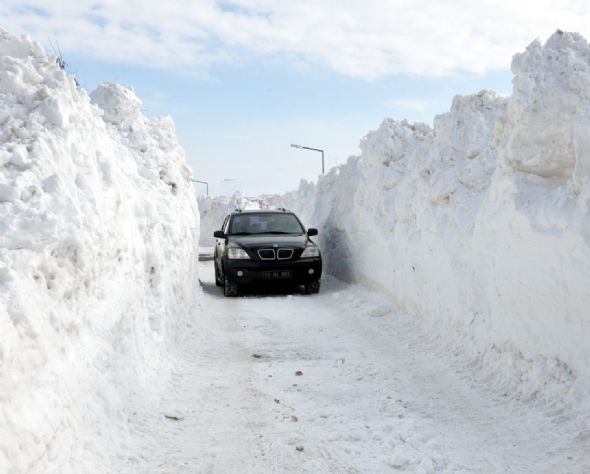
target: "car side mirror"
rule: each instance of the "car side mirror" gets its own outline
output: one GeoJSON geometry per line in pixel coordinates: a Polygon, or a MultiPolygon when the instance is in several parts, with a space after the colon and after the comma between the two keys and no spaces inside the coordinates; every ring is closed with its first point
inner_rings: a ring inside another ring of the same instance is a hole
{"type": "Polygon", "coordinates": [[[221,230],[217,230],[219,231],[214,231],[213,237],[214,236],[216,238],[226,239],[226,234],[221,230]]]}
{"type": "Polygon", "coordinates": [[[307,234],[309,237],[318,235],[318,230],[315,228],[309,228],[307,232],[307,234]]]}

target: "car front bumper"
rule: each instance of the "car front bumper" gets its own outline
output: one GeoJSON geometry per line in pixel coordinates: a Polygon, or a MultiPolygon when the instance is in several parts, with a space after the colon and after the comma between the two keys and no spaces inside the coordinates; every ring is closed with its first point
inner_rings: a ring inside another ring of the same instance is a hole
{"type": "Polygon", "coordinates": [[[276,261],[238,260],[234,260],[226,259],[224,263],[224,273],[230,281],[239,285],[246,285],[258,283],[302,285],[315,280],[320,280],[322,272],[322,262],[321,258],[307,258],[305,259],[276,261]],[[275,274],[284,275],[284,272],[289,272],[290,276],[286,278],[267,277],[270,271],[273,277],[275,274]]]}

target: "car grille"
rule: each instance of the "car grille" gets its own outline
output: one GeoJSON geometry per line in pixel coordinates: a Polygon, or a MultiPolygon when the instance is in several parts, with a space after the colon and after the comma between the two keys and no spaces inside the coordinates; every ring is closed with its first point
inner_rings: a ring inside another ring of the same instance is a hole
{"type": "Polygon", "coordinates": [[[294,249],[260,249],[258,251],[258,255],[261,260],[276,260],[274,259],[282,260],[286,260],[291,259],[294,253],[294,249]]]}
{"type": "Polygon", "coordinates": [[[277,254],[277,259],[280,260],[285,260],[289,259],[293,256],[294,250],[292,249],[278,249],[277,254]]]}
{"type": "Polygon", "coordinates": [[[274,260],[275,258],[275,250],[273,249],[260,249],[262,250],[258,250],[258,255],[261,260],[274,260]]]}

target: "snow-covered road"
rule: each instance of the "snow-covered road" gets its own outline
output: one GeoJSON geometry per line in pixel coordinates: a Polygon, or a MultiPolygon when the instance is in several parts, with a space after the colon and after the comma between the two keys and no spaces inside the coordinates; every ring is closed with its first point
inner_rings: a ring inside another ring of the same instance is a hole
{"type": "Polygon", "coordinates": [[[557,473],[590,471],[587,439],[574,438],[576,420],[565,411],[511,400],[492,388],[476,385],[470,371],[442,348],[436,338],[424,333],[412,318],[393,312],[385,298],[360,286],[346,284],[326,276],[320,295],[260,295],[227,299],[214,284],[211,262],[200,262],[200,275],[203,292],[201,311],[177,351],[176,370],[157,406],[139,407],[130,424],[139,439],[122,472],[237,472],[480,472],[557,473]]]}

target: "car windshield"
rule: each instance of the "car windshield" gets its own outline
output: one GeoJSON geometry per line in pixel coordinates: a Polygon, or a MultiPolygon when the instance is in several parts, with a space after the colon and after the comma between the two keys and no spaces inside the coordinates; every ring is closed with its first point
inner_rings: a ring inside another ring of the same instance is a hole
{"type": "Polygon", "coordinates": [[[268,234],[295,234],[299,235],[304,233],[304,229],[294,214],[280,212],[282,213],[247,213],[234,215],[230,224],[229,235],[245,235],[268,234]]]}

